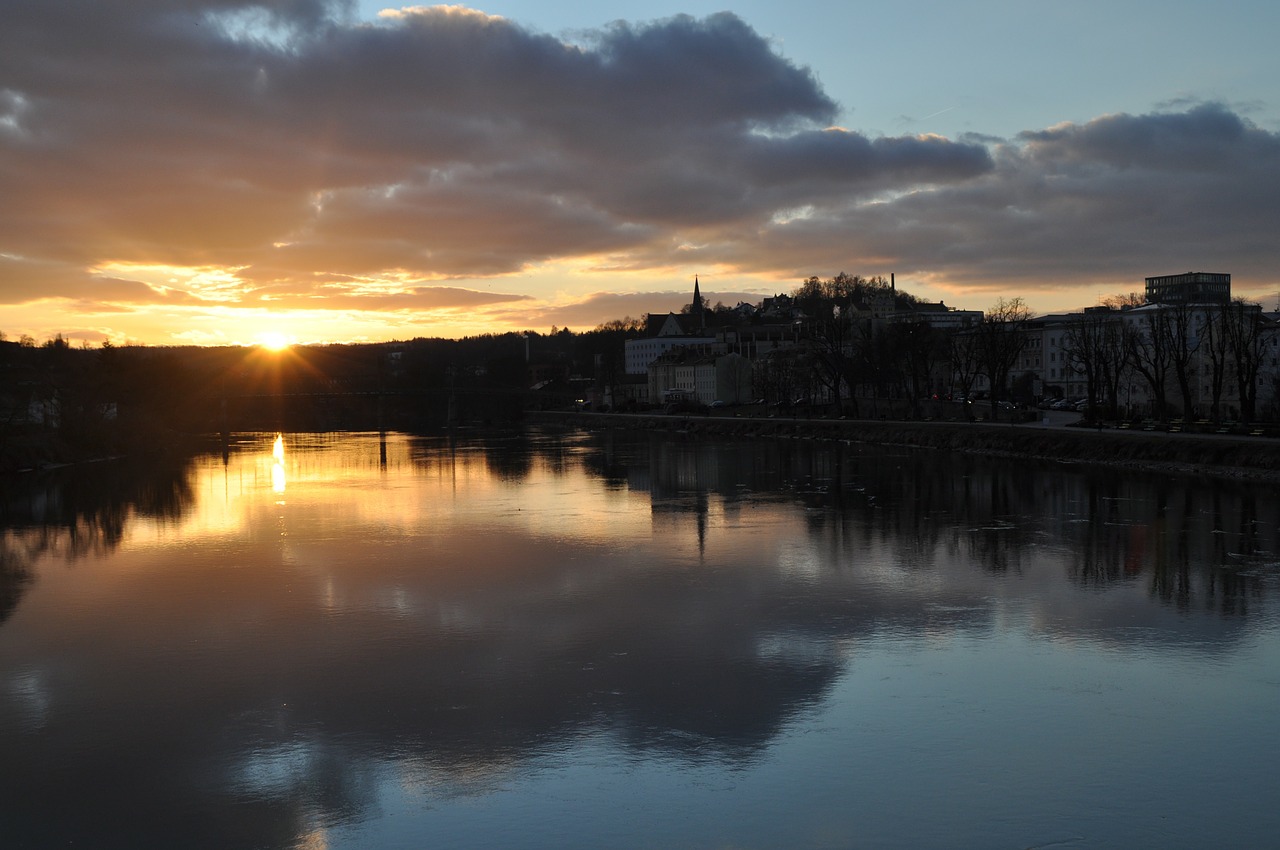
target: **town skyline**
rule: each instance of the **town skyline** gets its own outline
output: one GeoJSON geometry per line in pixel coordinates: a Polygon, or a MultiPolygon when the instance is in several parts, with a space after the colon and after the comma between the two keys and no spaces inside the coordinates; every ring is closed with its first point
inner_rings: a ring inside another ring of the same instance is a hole
{"type": "Polygon", "coordinates": [[[738,4],[732,13],[704,4],[620,3],[605,13],[562,3],[552,12],[521,2],[389,10],[370,2],[195,0],[100,9],[19,0],[0,12],[0,333],[85,344],[208,345],[362,342],[562,328],[584,331],[611,320],[680,310],[696,274],[708,299],[731,306],[793,291],[811,276],[892,276],[916,297],[974,311],[1017,296],[1038,314],[1083,309],[1110,295],[1141,291],[1145,277],[1191,271],[1231,272],[1236,294],[1272,307],[1280,284],[1274,236],[1280,226],[1280,113],[1269,98],[1280,62],[1262,41],[1280,12],[1245,1],[1212,13],[1193,4],[1107,6],[1111,29],[1099,31],[1089,9],[1028,12],[1008,3],[979,2],[965,21],[947,6],[925,2],[900,15],[854,8],[819,17],[817,5],[738,4]],[[1213,62],[1171,62],[1199,45],[1213,62]]]}

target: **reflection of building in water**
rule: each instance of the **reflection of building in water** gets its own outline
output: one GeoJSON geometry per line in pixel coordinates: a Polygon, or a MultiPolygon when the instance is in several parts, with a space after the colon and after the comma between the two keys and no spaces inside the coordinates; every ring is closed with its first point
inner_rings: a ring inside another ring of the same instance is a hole
{"type": "Polygon", "coordinates": [[[940,569],[958,557],[986,571],[1021,577],[1037,572],[1049,554],[1062,561],[1074,584],[1102,589],[1136,588],[1170,605],[1207,607],[1232,615],[1256,608],[1280,559],[1280,500],[1267,488],[1236,483],[1175,479],[1090,467],[1070,468],[939,452],[799,441],[693,441],[654,436],[635,445],[630,455],[611,443],[610,468],[624,471],[629,488],[650,494],[656,532],[696,534],[704,548],[721,526],[732,535],[732,523],[717,522],[744,504],[783,500],[805,506],[809,528],[855,561],[871,539],[892,541],[897,557],[916,568],[940,569]]]}

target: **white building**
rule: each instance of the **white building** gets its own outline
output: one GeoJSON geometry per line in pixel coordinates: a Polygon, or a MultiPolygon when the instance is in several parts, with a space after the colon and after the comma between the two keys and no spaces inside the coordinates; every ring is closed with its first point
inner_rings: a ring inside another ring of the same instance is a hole
{"type": "Polygon", "coordinates": [[[702,354],[686,350],[668,352],[649,366],[649,398],[658,402],[689,401],[705,404],[720,401],[729,404],[745,403],[751,399],[751,385],[752,369],[750,360],[737,353],[717,354],[702,354]]]}
{"type": "Polygon", "coordinates": [[[708,352],[712,351],[717,342],[715,337],[701,335],[697,336],[680,334],[639,339],[626,340],[624,344],[624,358],[626,375],[646,375],[650,365],[667,353],[680,349],[690,349],[708,352]]]}

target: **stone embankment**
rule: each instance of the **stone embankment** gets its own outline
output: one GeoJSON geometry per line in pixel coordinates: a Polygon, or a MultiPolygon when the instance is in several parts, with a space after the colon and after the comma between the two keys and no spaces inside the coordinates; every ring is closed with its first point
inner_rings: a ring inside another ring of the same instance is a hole
{"type": "Polygon", "coordinates": [[[537,423],[596,429],[634,429],[723,438],[793,438],[839,440],[884,445],[917,447],[1059,462],[1081,462],[1180,473],[1280,481],[1280,440],[1266,437],[1131,431],[1031,424],[860,420],[611,414],[541,412],[530,417],[537,423]]]}

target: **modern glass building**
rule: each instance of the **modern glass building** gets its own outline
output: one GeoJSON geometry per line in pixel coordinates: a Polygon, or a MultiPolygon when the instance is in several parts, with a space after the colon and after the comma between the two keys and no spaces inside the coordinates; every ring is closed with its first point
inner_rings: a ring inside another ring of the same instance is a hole
{"type": "Polygon", "coordinates": [[[1149,304],[1214,303],[1229,303],[1231,298],[1230,285],[1232,275],[1225,273],[1188,272],[1180,274],[1151,277],[1146,278],[1146,299],[1149,304]]]}

